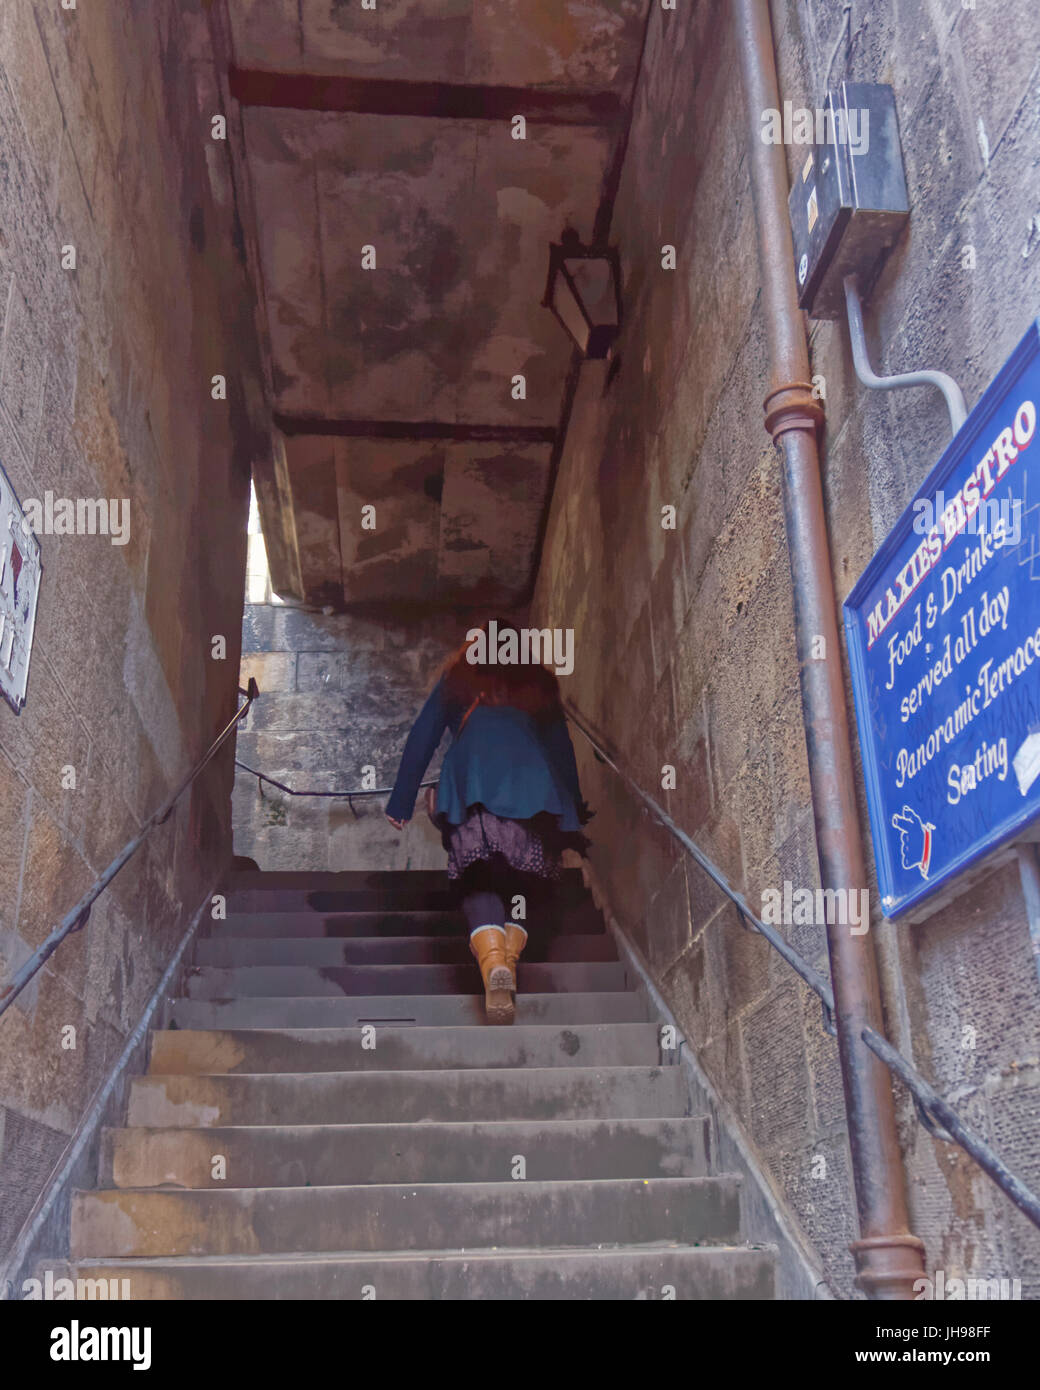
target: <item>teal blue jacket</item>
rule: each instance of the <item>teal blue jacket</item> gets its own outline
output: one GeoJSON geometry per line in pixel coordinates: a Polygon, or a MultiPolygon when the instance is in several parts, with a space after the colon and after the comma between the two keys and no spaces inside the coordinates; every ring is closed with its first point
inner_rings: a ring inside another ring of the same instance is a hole
{"type": "Polygon", "coordinates": [[[445,698],[443,677],[432,691],[409,734],[385,814],[398,821],[410,820],[421,781],[447,727],[454,738],[444,757],[437,792],[436,813],[455,826],[465,821],[468,808],[478,803],[497,816],[525,820],[544,810],[557,815],[560,830],[580,831],[583,805],[573,747],[563,714],[550,721],[540,721],[513,706],[475,705],[459,734],[465,710],[445,698]]]}

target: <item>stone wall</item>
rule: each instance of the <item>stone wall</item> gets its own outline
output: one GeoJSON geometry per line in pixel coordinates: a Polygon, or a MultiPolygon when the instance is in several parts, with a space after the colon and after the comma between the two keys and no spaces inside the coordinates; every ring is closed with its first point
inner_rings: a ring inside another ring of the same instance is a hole
{"type": "MultiPolygon", "coordinates": [[[[225,145],[210,138],[210,116],[221,109],[202,0],[152,0],[65,8],[55,0],[5,0],[0,18],[0,459],[21,499],[128,498],[130,539],[122,546],[99,534],[41,534],[43,575],[26,705],[19,715],[0,706],[0,980],[24,960],[159,804],[234,711],[238,669],[249,467],[242,405],[253,338],[225,145]],[[212,398],[211,378],[227,377],[227,400],[212,398]],[[214,635],[227,639],[224,659],[211,646],[214,635]]],[[[0,1262],[100,1084],[110,1072],[180,938],[227,863],[231,764],[225,753],[97,903],[86,930],[66,941],[0,1022],[0,1262]]]]}
{"type": "MultiPolygon", "coordinates": [[[[373,768],[377,787],[392,787],[407,734],[449,652],[461,643],[472,621],[464,616],[410,617],[389,610],[374,616],[317,613],[278,604],[248,604],[244,613],[242,682],[254,675],[262,693],[238,737],[237,758],[293,789],[328,790],[362,787],[366,768],[373,768]]],[[[413,819],[399,835],[384,819],[385,796],[348,800],[292,797],[268,785],[261,792],[256,778],[238,769],[234,797],[234,853],[254,859],[264,870],[315,870],[444,868],[445,858],[439,838],[419,802],[413,819]]],[[[435,777],[443,747],[427,775],[435,777]]]]}
{"type": "MultiPolygon", "coordinates": [[[[576,668],[564,688],[631,770],[755,904],[766,887],[819,885],[793,627],[792,597],[778,471],[761,419],[768,367],[758,295],[759,271],[745,146],[747,123],[728,4],[704,0],[667,11],[654,7],[611,235],[623,258],[625,320],[617,369],[584,365],[560,470],[532,618],[576,630],[576,668]],[[665,763],[678,769],[676,790],[660,791],[665,763]],[[661,528],[664,505],[678,508],[677,530],[661,528]],[[676,270],[662,269],[662,246],[676,247],[676,270]]],[[[1036,313],[1040,298],[1038,61],[1032,0],[966,9],[956,0],[854,7],[850,34],[840,5],[773,4],[783,98],[815,107],[828,77],[892,83],[896,92],[913,218],[871,297],[867,326],[877,371],[936,366],[955,375],[972,404],[1036,313]],[[964,245],[975,246],[975,269],[962,269],[964,245]]],[[[778,1191],[791,1206],[839,1293],[852,1293],[849,1242],[857,1236],[836,1044],[821,1030],[819,1006],[764,941],[746,932],[715,889],[603,767],[579,749],[586,796],[598,810],[591,870],[612,914],[640,947],[713,1082],[736,1112],[778,1191]]],[[[872,929],[881,964],[889,1034],[1035,1188],[1040,1182],[1040,1070],[1036,1024],[1040,993],[1016,869],[1004,865],[922,925],[872,929]],[[974,1051],[961,1046],[967,1024],[978,1033],[974,1051]]],[[[816,324],[812,334],[813,370],[826,378],[827,416],[823,463],[836,591],[843,598],[941,451],[949,426],[937,392],[867,393],[855,382],[844,325],[816,324]]],[[[963,1154],[928,1138],[899,1090],[901,1135],[908,1164],[913,1227],[927,1244],[929,1269],[1021,1279],[1024,1297],[1040,1294],[1040,1237],[963,1154]]],[[[789,928],[793,944],[818,967],[827,964],[823,928],[789,928]]],[[[791,175],[804,151],[789,150],[791,175]]]]}

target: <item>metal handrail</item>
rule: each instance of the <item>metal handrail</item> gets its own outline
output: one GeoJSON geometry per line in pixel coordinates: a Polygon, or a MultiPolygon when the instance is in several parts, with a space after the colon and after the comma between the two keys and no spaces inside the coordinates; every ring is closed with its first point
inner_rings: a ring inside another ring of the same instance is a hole
{"type": "MultiPolygon", "coordinates": [[[[390,795],[393,788],[372,788],[345,790],[306,790],[294,789],[280,781],[249,766],[236,757],[235,765],[258,779],[259,792],[263,796],[263,783],[267,783],[292,796],[342,799],[346,799],[356,819],[358,815],[353,806],[353,799],[359,797],[390,795]]],[[[421,781],[420,788],[438,785],[438,778],[421,781]]]]}
{"type": "Polygon", "coordinates": [[[85,926],[95,901],[137,851],[153,829],[166,821],[183,793],[209,763],[241,721],[260,692],[254,679],[250,678],[247,689],[237,691],[247,698],[196,765],[190,770],[163,804],[146,820],[138,833],[123,848],[77,903],[53,929],[41,944],[13,975],[7,985],[0,988],[0,1017],[65,939],[85,926]]]}
{"type": "MultiPolygon", "coordinates": [[[[859,1034],[864,1042],[909,1090],[922,1123],[931,1135],[947,1143],[958,1143],[1032,1223],[1040,1229],[1040,1198],[1008,1168],[994,1151],[956,1113],[901,1053],[873,1029],[868,1027],[859,1034]]],[[[835,1035],[833,1020],[834,999],[830,984],[795,951],[772,926],[761,921],[751,910],[745,898],[731,886],[723,873],[652,797],[641,788],[604,749],[586,725],[583,717],[565,700],[565,712],[590,745],[599,760],[609,766],[652,812],[658,822],[675,838],[734,905],[743,921],[762,934],[821,1000],[826,1031],[835,1035]]]]}

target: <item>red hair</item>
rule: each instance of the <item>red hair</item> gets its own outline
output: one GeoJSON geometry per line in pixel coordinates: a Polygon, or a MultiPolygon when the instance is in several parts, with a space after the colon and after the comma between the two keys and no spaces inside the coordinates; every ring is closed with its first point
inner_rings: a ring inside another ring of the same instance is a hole
{"type": "MultiPolygon", "coordinates": [[[[448,659],[443,670],[446,696],[451,702],[468,709],[479,696],[484,704],[512,706],[542,720],[556,717],[562,710],[558,682],[554,673],[540,664],[494,663],[470,660],[474,644],[468,639],[448,659]]],[[[520,633],[511,620],[497,619],[498,636],[505,632],[520,633]]],[[[487,636],[490,620],[481,625],[480,630],[487,636]]]]}

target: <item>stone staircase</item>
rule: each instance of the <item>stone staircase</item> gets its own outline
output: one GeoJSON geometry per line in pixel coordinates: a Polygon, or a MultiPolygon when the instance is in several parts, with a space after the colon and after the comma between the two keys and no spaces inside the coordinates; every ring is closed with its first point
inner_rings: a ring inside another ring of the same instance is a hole
{"type": "Polygon", "coordinates": [[[104,1132],[98,1189],[73,1196],[69,1276],[128,1280],[137,1299],[639,1299],[767,1299],[774,1295],[774,1252],[740,1243],[740,1178],[713,1171],[711,1123],[691,1111],[677,1050],[661,1051],[658,1027],[577,875],[568,871],[548,925],[529,922],[530,943],[520,965],[517,1022],[510,1028],[483,1025],[481,985],[443,874],[424,871],[332,874],[236,873],[229,888],[227,917],[200,936],[168,1029],[152,1033],[148,1072],[130,1083],[125,1127],[104,1132]]]}

